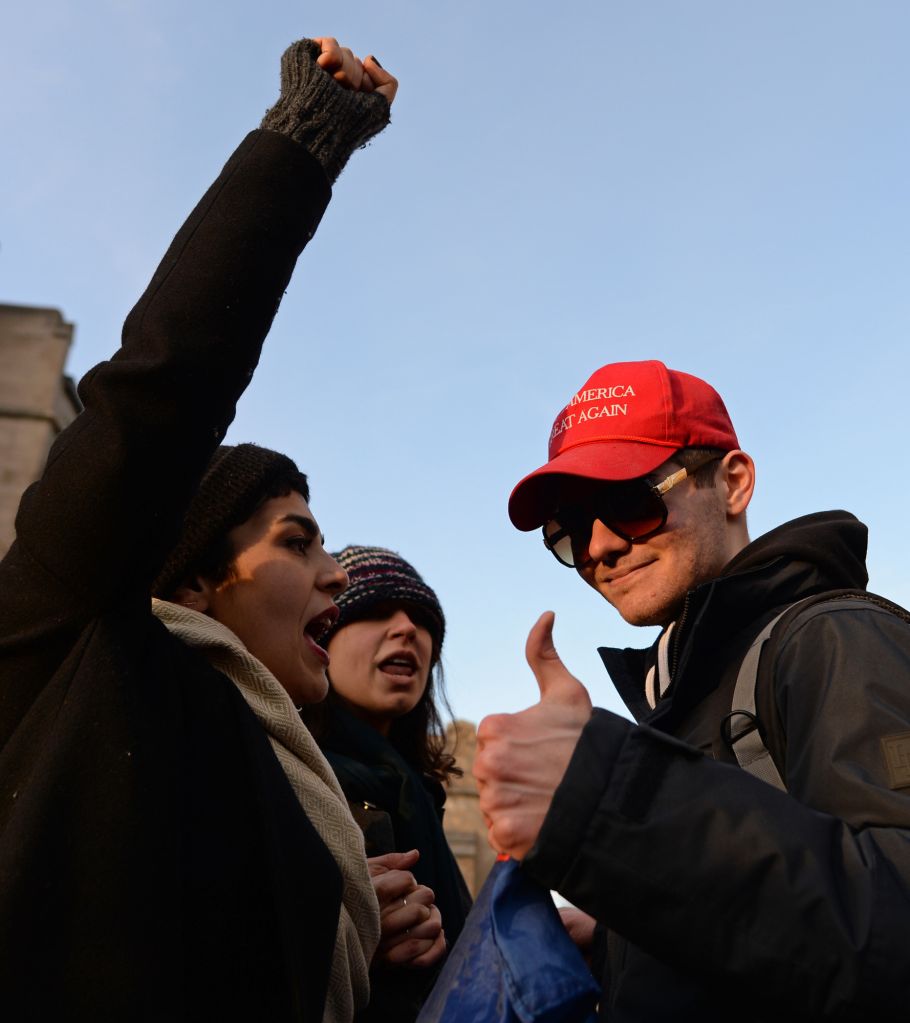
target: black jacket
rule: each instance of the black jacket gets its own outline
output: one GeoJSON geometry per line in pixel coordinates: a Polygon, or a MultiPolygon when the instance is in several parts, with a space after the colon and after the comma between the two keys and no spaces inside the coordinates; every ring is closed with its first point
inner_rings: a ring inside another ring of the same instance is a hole
{"type": "Polygon", "coordinates": [[[865,586],[865,527],[845,512],[796,519],[752,543],[729,564],[722,577],[689,593],[671,652],[672,686],[653,712],[643,700],[643,677],[653,652],[602,650],[602,655],[640,725],[599,709],[585,730],[525,868],[610,927],[602,1018],[619,1021],[832,1019],[853,1021],[905,1017],[910,1000],[910,956],[905,939],[910,910],[910,789],[894,789],[880,740],[910,731],[910,626],[880,608],[848,609],[817,615],[789,635],[777,658],[772,708],[784,739],[786,795],[741,770],[721,739],[721,718],[731,710],[732,683],[750,641],[777,612],[803,596],[835,588],[865,586]]]}
{"type": "Polygon", "coordinates": [[[319,221],[331,193],[322,168],[301,146],[276,133],[256,131],[244,141],[184,225],[126,323],[121,350],[87,374],[79,389],[86,409],[54,444],[44,476],[22,498],[15,543],[0,567],[0,997],[4,1018],[19,1020],[321,1020],[340,903],[341,879],[334,861],[303,812],[260,727],[234,685],[167,632],[150,612],[149,588],[175,538],[194,486],[232,419],[296,261],[319,221]]]}
{"type": "MultiPolygon", "coordinates": [[[[411,870],[417,881],[433,890],[449,948],[461,933],[472,899],[441,826],[446,793],[440,783],[419,773],[398,752],[389,741],[365,723],[356,719],[330,697],[327,703],[324,732],[318,740],[348,799],[355,807],[368,804],[372,813],[387,815],[390,833],[388,847],[370,848],[371,831],[366,829],[368,856],[417,848],[421,858],[411,870]]],[[[431,969],[377,968],[371,978],[371,1003],[357,1018],[360,1023],[407,1023],[415,1019],[442,964],[431,969]]]]}
{"type": "Polygon", "coordinates": [[[422,774],[407,761],[388,740],[367,724],[355,718],[330,698],[327,710],[327,727],[319,742],[349,801],[356,803],[366,802],[389,816],[394,846],[373,853],[418,849],[422,855],[412,871],[418,882],[433,889],[449,945],[453,944],[460,933],[471,904],[470,894],[446,838],[442,824],[446,792],[439,782],[422,774]]]}

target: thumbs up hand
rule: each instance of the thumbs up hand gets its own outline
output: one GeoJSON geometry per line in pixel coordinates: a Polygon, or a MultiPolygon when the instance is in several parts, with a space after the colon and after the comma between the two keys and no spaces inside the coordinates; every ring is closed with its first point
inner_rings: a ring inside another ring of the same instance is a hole
{"type": "Polygon", "coordinates": [[[478,784],[480,807],[488,827],[488,838],[494,849],[521,860],[535,843],[553,795],[565,772],[580,734],[591,714],[591,700],[583,684],[568,672],[558,655],[552,640],[553,612],[545,612],[532,628],[526,646],[527,660],[538,682],[541,701],[521,713],[489,716],[478,727],[478,749],[473,772],[478,784]]]}
{"type": "Polygon", "coordinates": [[[525,651],[527,661],[538,682],[541,699],[540,703],[555,704],[585,712],[585,721],[590,715],[592,708],[590,697],[584,685],[570,673],[563,663],[554,645],[552,634],[555,617],[554,612],[548,611],[542,614],[529,633],[525,651]]]}

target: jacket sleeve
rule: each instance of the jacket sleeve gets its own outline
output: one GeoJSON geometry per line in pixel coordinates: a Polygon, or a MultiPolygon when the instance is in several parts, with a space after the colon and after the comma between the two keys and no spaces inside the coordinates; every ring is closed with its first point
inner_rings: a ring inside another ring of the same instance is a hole
{"type": "Polygon", "coordinates": [[[26,492],[16,520],[17,539],[0,568],[0,662],[4,666],[0,696],[0,742],[81,628],[102,609],[131,600],[147,602],[150,583],[178,532],[183,512],[205,465],[234,417],[235,403],[251,379],[263,343],[298,256],[314,232],[331,194],[323,169],[304,147],[276,132],[258,130],[247,136],[176,236],[149,285],[124,324],[122,346],[112,358],[90,370],[79,386],[85,409],[54,443],[43,477],[26,492]],[[15,670],[25,648],[31,651],[28,672],[15,670]],[[45,658],[44,670],[36,670],[34,657],[45,658]]]}
{"type": "Polygon", "coordinates": [[[597,711],[582,736],[525,868],[629,940],[672,966],[732,982],[769,1006],[769,1018],[861,1020],[903,1017],[910,1002],[910,960],[905,933],[910,913],[910,791],[906,767],[910,737],[910,627],[888,613],[871,608],[818,615],[789,637],[779,656],[777,694],[786,740],[788,793],[781,793],[736,767],[705,758],[695,749],[647,726],[636,726],[606,711],[597,711]]]}

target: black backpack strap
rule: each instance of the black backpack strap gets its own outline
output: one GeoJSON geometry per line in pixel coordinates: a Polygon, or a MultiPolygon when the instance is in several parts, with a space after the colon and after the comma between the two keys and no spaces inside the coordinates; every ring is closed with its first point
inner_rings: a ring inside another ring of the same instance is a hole
{"type": "Polygon", "coordinates": [[[849,602],[858,607],[873,605],[895,615],[910,625],[910,612],[885,598],[860,590],[837,590],[823,592],[795,602],[772,619],[754,639],[742,662],[734,688],[731,711],[722,722],[722,735],[742,768],[777,788],[786,792],[786,784],[782,776],[784,744],[782,737],[773,742],[771,731],[778,723],[773,708],[773,699],[762,700],[762,689],[773,694],[773,678],[777,652],[791,627],[797,619],[822,605],[849,602]],[[760,701],[766,713],[759,714],[757,708],[760,701]]]}

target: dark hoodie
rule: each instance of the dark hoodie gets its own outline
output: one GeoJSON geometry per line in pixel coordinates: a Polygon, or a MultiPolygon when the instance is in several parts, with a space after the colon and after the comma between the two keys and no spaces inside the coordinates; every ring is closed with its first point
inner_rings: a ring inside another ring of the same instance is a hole
{"type": "Polygon", "coordinates": [[[641,725],[597,709],[583,733],[525,869],[610,927],[602,1018],[625,1021],[699,1020],[868,1019],[903,1016],[910,1001],[910,961],[904,936],[910,907],[910,790],[893,790],[880,739],[910,731],[910,629],[899,618],[873,606],[821,613],[789,634],[777,657],[772,699],[786,749],[786,795],[739,769],[720,737],[720,721],[730,710],[733,679],[754,636],[775,614],[800,598],[828,590],[865,586],[865,527],[845,511],[806,516],[773,530],[744,549],[717,579],[688,594],[670,650],[671,685],[653,712],[643,697],[643,678],[654,651],[600,650],[617,687],[641,725]]]}

